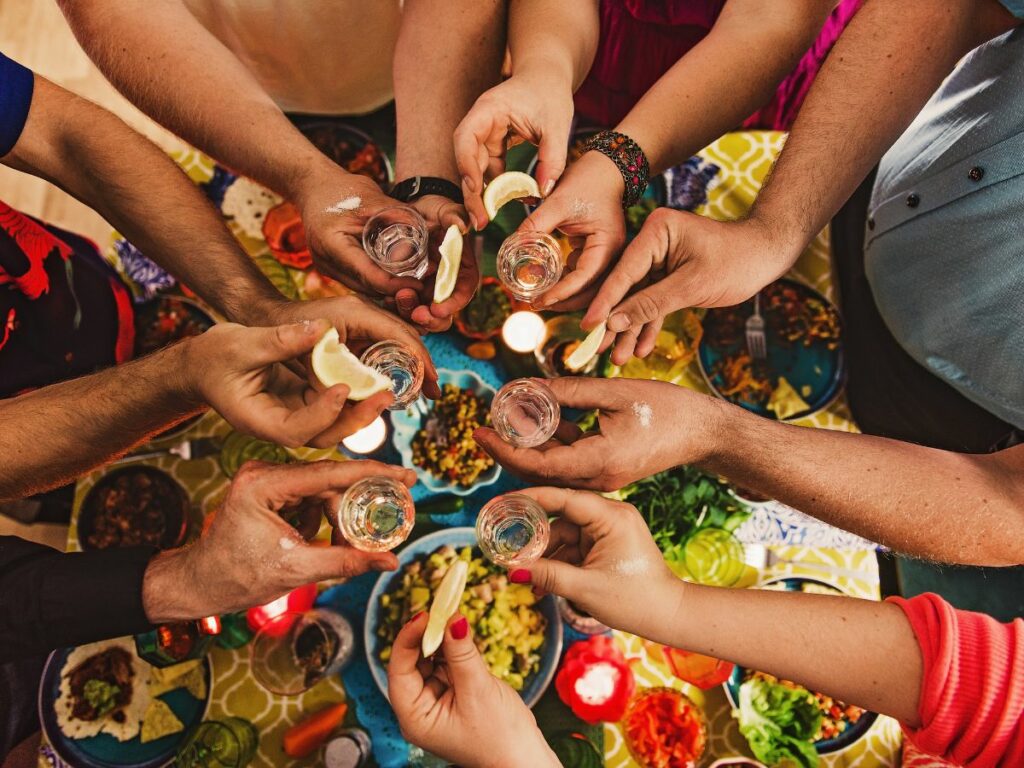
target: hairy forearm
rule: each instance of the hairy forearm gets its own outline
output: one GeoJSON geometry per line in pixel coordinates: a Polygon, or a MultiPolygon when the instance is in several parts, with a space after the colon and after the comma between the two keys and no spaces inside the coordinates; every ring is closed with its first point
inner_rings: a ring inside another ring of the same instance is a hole
{"type": "Polygon", "coordinates": [[[408,0],[404,5],[402,23],[393,64],[397,129],[396,174],[399,180],[415,175],[435,176],[457,182],[459,177],[451,142],[454,130],[481,93],[498,82],[505,43],[505,0],[476,0],[454,3],[444,0],[408,0]]]}
{"type": "Polygon", "coordinates": [[[902,610],[896,605],[846,597],[807,594],[715,588],[680,582],[677,588],[678,606],[653,639],[665,644],[724,659],[792,681],[850,703],[894,717],[910,726],[917,726],[923,666],[919,644],[902,610]]]}
{"type": "Polygon", "coordinates": [[[548,0],[511,0],[509,10],[509,45],[513,74],[534,70],[550,76],[558,76],[574,90],[580,86],[591,68],[598,44],[600,23],[597,2],[593,0],[576,0],[570,3],[548,0]]]}
{"type": "Polygon", "coordinates": [[[791,259],[821,230],[911,121],[961,57],[978,45],[1016,24],[997,0],[908,0],[898,3],[881,0],[867,0],[831,52],[808,95],[768,183],[761,192],[752,214],[785,235],[791,259]]]}
{"type": "Polygon", "coordinates": [[[735,128],[748,116],[770,100],[779,83],[793,68],[814,40],[831,9],[831,0],[730,0],[709,35],[677,62],[645,95],[616,128],[632,137],[645,151],[654,174],[678,164],[726,132],[735,128]]]}
{"type": "Polygon", "coordinates": [[[998,566],[1024,563],[1024,520],[1019,503],[1024,487],[1024,474],[1018,468],[1024,449],[1011,449],[995,455],[960,454],[878,437],[787,425],[765,420],[733,406],[716,407],[707,438],[714,447],[700,465],[740,485],[775,498],[817,518],[901,552],[943,562],[998,566]]]}
{"type": "Polygon", "coordinates": [[[16,499],[61,485],[122,454],[154,434],[200,410],[201,404],[193,392],[185,360],[191,341],[186,341],[144,358],[88,376],[53,385],[16,397],[0,401],[0,454],[5,458],[0,464],[0,499],[16,499]]]}
{"type": "Polygon", "coordinates": [[[237,172],[254,179],[289,199],[295,199],[303,180],[326,160],[295,128],[241,62],[193,17],[180,0],[62,0],[61,6],[80,44],[110,81],[135,104],[167,128],[237,172]]]}
{"type": "Polygon", "coordinates": [[[115,116],[37,76],[34,97],[24,133],[6,163],[50,180],[100,213],[145,254],[180,279],[217,310],[234,321],[259,323],[272,307],[285,301],[232,238],[214,208],[167,156],[115,116]]]}

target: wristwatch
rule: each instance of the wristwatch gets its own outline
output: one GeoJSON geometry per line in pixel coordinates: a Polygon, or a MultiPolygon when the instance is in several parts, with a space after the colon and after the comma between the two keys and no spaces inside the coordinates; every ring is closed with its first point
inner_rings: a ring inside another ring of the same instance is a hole
{"type": "Polygon", "coordinates": [[[427,195],[439,195],[447,198],[461,205],[464,201],[461,188],[456,184],[446,179],[436,177],[420,176],[415,176],[403,180],[393,185],[390,196],[407,204],[427,195]]]}

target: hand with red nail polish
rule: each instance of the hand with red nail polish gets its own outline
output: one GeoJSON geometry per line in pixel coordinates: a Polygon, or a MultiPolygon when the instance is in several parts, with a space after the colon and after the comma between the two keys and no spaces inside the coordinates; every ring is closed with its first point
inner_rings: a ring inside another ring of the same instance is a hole
{"type": "Polygon", "coordinates": [[[558,517],[552,524],[549,544],[544,557],[531,564],[528,573],[521,569],[510,574],[510,582],[526,578],[537,589],[564,597],[605,624],[647,638],[657,637],[664,630],[665,616],[674,614],[683,583],[668,567],[643,518],[632,505],[611,500],[590,492],[537,486],[521,491],[535,500],[550,514],[558,517]]]}
{"type": "Polygon", "coordinates": [[[422,637],[427,625],[426,614],[422,613],[411,619],[396,637],[388,667],[388,695],[404,737],[414,744],[453,763],[471,768],[492,766],[538,768],[559,766],[559,762],[547,745],[532,714],[518,694],[509,686],[492,675],[477,648],[467,619],[459,613],[452,617],[446,629],[440,652],[429,659],[422,659],[420,651],[422,637]]]}
{"type": "Polygon", "coordinates": [[[666,382],[580,377],[566,377],[546,380],[561,406],[587,411],[598,410],[598,428],[584,433],[574,424],[563,419],[552,439],[537,448],[518,448],[505,443],[491,427],[477,429],[473,437],[500,465],[529,482],[560,485],[604,491],[617,490],[637,480],[681,464],[698,463],[715,451],[723,431],[718,428],[722,411],[731,407],[716,399],[666,382]]]}

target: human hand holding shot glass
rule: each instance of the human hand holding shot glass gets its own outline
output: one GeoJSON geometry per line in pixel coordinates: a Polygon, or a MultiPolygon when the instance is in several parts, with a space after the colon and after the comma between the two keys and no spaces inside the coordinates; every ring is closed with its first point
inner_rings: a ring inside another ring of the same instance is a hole
{"type": "Polygon", "coordinates": [[[556,396],[546,384],[534,379],[523,378],[514,380],[504,385],[493,398],[490,413],[492,426],[502,440],[517,448],[532,448],[545,444],[556,432],[560,423],[560,408],[556,396]]]}
{"type": "Polygon", "coordinates": [[[534,230],[521,230],[512,234],[504,241],[497,254],[496,265],[498,277],[515,298],[527,302],[533,302],[559,281],[563,270],[562,250],[555,238],[545,232],[534,230]]]}
{"type": "Polygon", "coordinates": [[[409,347],[395,340],[384,340],[371,345],[357,358],[346,344],[342,343],[335,329],[330,329],[314,347],[310,360],[311,368],[318,383],[325,389],[342,383],[349,388],[348,398],[352,400],[380,400],[382,406],[392,410],[405,409],[419,397],[425,377],[425,364],[409,347]]]}
{"type": "Polygon", "coordinates": [[[549,546],[550,526],[547,513],[537,502],[525,494],[509,493],[492,499],[481,509],[476,522],[476,535],[481,551],[491,562],[508,569],[521,568],[537,560],[549,546]]]}
{"type": "Polygon", "coordinates": [[[383,209],[368,219],[363,230],[363,246],[370,259],[382,269],[392,275],[420,279],[425,275],[429,266],[427,250],[428,242],[428,230],[426,221],[414,207],[401,205],[383,209]]]}

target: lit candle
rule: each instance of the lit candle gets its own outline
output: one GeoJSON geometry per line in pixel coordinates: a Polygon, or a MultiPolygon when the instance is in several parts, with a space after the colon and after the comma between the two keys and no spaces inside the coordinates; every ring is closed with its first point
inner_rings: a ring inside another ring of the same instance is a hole
{"type": "Polygon", "coordinates": [[[246,616],[248,625],[252,631],[257,632],[265,625],[277,617],[289,612],[303,613],[312,607],[317,595],[317,585],[313,583],[302,586],[266,604],[248,609],[246,616]]]}
{"type": "Polygon", "coordinates": [[[387,436],[387,429],[384,419],[378,416],[373,422],[342,440],[343,446],[352,453],[363,455],[371,453],[379,448],[384,442],[387,436]]]}
{"type": "Polygon", "coordinates": [[[545,332],[545,324],[540,315],[530,311],[519,311],[511,314],[506,320],[502,329],[502,338],[506,345],[515,352],[525,353],[534,351],[541,342],[545,332]]]}

